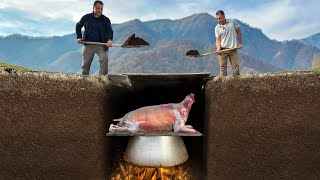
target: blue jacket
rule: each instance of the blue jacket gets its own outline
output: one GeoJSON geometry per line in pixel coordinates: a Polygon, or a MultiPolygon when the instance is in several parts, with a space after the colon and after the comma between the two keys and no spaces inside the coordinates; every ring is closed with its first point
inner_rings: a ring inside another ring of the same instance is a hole
{"type": "MultiPolygon", "coordinates": [[[[93,40],[89,39],[88,34],[90,33],[93,21],[95,17],[94,17],[93,13],[89,13],[89,14],[84,15],[76,25],[76,32],[77,38],[81,38],[85,41],[91,41],[93,40]],[[83,27],[84,25],[84,35],[82,36],[81,28],[83,27]]],[[[110,39],[111,40],[113,40],[113,32],[111,23],[109,18],[103,15],[102,15],[97,19],[102,22],[102,26],[100,28],[100,33],[102,42],[105,43],[110,39]]]]}

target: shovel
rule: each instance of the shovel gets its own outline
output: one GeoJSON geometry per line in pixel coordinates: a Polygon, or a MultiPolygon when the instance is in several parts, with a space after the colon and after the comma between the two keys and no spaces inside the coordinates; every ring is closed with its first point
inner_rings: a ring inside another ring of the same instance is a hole
{"type": "MultiPolygon", "coordinates": [[[[217,54],[216,50],[215,52],[210,52],[202,54],[199,54],[197,50],[188,50],[190,51],[186,52],[186,56],[195,57],[201,57],[210,55],[217,54]]],[[[229,49],[225,49],[220,51],[220,53],[221,53],[237,49],[239,48],[231,48],[229,49]]]]}
{"type": "MultiPolygon", "coordinates": [[[[131,48],[138,48],[142,47],[149,46],[149,43],[146,41],[140,38],[135,36],[135,34],[131,34],[133,35],[130,35],[126,41],[122,45],[120,44],[112,44],[112,47],[116,47],[131,48]]],[[[82,41],[83,43],[88,44],[101,45],[106,46],[106,43],[97,42],[83,41],[82,41]]]]}
{"type": "MultiPolygon", "coordinates": [[[[124,45],[120,44],[112,44],[112,47],[116,47],[129,48],[139,48],[147,46],[150,46],[148,45],[128,45],[122,44],[124,45]]],[[[82,43],[95,45],[99,45],[106,46],[106,43],[97,42],[83,41],[82,42],[82,43]]]]}

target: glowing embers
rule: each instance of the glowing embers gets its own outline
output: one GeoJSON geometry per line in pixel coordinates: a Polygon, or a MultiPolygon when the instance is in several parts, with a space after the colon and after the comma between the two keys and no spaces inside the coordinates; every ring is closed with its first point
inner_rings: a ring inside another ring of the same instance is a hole
{"type": "Polygon", "coordinates": [[[189,172],[188,174],[189,169],[186,164],[184,164],[172,167],[157,168],[147,167],[136,166],[125,162],[123,160],[119,160],[118,163],[118,167],[113,172],[111,179],[114,180],[167,180],[185,180],[190,179],[190,177],[189,172]]]}

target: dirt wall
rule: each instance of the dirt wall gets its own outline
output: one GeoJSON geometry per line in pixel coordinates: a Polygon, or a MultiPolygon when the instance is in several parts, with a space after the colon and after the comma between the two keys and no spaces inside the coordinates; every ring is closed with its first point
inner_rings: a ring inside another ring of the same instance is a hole
{"type": "Polygon", "coordinates": [[[265,74],[263,75],[244,75],[240,77],[221,79],[216,78],[206,83],[205,91],[205,116],[206,128],[205,132],[206,138],[205,145],[207,161],[207,175],[208,179],[318,179],[320,175],[320,73],[301,72],[299,73],[265,74]]]}
{"type": "Polygon", "coordinates": [[[1,160],[0,167],[0,179],[13,179],[17,178],[30,179],[104,179],[110,167],[109,160],[107,154],[113,153],[112,149],[108,148],[109,140],[105,135],[108,125],[106,121],[117,114],[123,113],[116,110],[121,104],[118,97],[125,96],[127,89],[125,83],[112,80],[106,77],[94,78],[77,75],[53,73],[29,72],[20,73],[3,73],[0,77],[0,156],[1,160]]]}

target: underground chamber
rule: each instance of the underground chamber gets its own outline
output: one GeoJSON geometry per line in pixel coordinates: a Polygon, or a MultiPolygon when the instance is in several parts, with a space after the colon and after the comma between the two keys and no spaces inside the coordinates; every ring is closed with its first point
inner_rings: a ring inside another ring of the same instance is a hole
{"type": "MultiPolygon", "coordinates": [[[[113,106],[114,118],[122,117],[127,112],[146,106],[180,102],[187,94],[191,93],[195,94],[195,102],[190,110],[188,119],[186,124],[192,125],[197,132],[196,134],[184,133],[164,132],[151,133],[145,132],[133,134],[131,133],[107,133],[108,144],[106,142],[108,149],[109,169],[107,174],[110,179],[124,179],[128,178],[135,179],[146,179],[150,178],[159,179],[199,179],[204,178],[205,172],[204,150],[203,139],[204,97],[203,90],[205,83],[209,78],[209,73],[189,73],[187,74],[125,74],[129,80],[130,84],[130,88],[125,94],[117,95],[117,111],[113,106]]],[[[109,124],[113,123],[111,119],[109,124]]]]}

